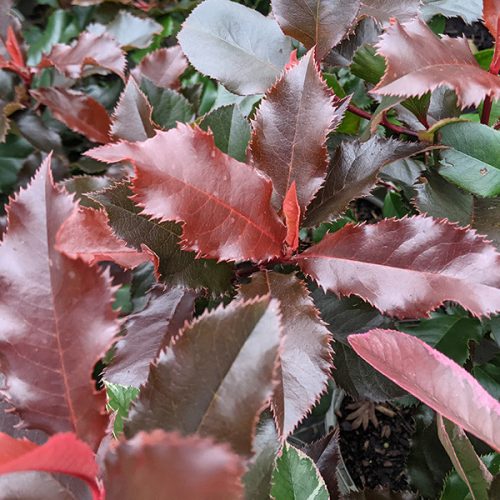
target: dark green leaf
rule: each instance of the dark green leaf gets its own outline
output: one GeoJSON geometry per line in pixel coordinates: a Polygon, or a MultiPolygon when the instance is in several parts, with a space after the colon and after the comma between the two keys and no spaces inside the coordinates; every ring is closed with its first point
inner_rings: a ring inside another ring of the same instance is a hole
{"type": "Polygon", "coordinates": [[[132,387],[128,387],[117,384],[114,384],[110,382],[105,382],[106,391],[108,399],[108,403],[107,404],[108,410],[114,412],[113,434],[117,437],[123,432],[123,422],[127,417],[131,403],[135,400],[139,393],[139,389],[132,387]]]}

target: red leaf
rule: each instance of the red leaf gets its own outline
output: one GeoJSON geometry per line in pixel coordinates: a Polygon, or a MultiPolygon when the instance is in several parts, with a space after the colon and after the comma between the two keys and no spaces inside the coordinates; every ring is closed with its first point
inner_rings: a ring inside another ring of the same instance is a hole
{"type": "Polygon", "coordinates": [[[484,22],[486,26],[492,35],[495,40],[498,36],[498,19],[500,16],[500,0],[483,0],[483,14],[484,22]]]}
{"type": "Polygon", "coordinates": [[[276,195],[275,206],[281,207],[283,200],[293,181],[297,183],[297,197],[303,212],[323,182],[328,163],[328,156],[325,143],[328,133],[339,125],[347,106],[347,101],[340,101],[332,96],[318,69],[311,49],[300,61],[298,65],[285,72],[280,80],[270,89],[257,112],[250,146],[255,166],[269,176],[272,180],[276,195]]]}
{"type": "Polygon", "coordinates": [[[500,80],[494,75],[482,70],[471,52],[466,39],[444,37],[439,39],[422,20],[418,19],[409,23],[402,25],[397,21],[387,29],[378,45],[378,53],[386,58],[386,71],[382,79],[372,92],[377,94],[409,97],[418,96],[442,86],[451,87],[457,94],[459,103],[462,107],[477,106],[487,95],[496,100],[500,98],[500,80]]]}
{"type": "Polygon", "coordinates": [[[122,93],[113,114],[111,132],[116,138],[131,141],[143,141],[155,135],[154,124],[152,120],[152,108],[145,95],[138,87],[133,78],[129,78],[125,88],[122,93]]]}
{"type": "Polygon", "coordinates": [[[150,260],[149,255],[139,252],[133,248],[127,247],[126,243],[114,234],[108,223],[108,217],[104,211],[78,206],[62,225],[57,234],[56,241],[56,249],[62,253],[73,259],[80,258],[90,265],[103,261],[112,261],[126,268],[133,268],[150,260]]]}
{"type": "Polygon", "coordinates": [[[5,44],[7,50],[13,63],[20,68],[25,68],[24,56],[17,40],[17,38],[12,26],[9,26],[7,30],[7,38],[5,44]]]}
{"type": "Polygon", "coordinates": [[[314,278],[323,288],[342,295],[358,295],[385,313],[402,318],[412,318],[424,316],[447,300],[457,302],[476,316],[489,315],[500,310],[500,258],[493,246],[471,230],[460,228],[445,221],[419,216],[400,220],[386,219],[375,225],[348,225],[333,234],[329,234],[318,244],[311,247],[296,258],[303,271],[314,278]]]}
{"type": "Polygon", "coordinates": [[[299,63],[299,61],[297,57],[297,49],[294,49],[290,54],[289,62],[285,65],[285,71],[288,71],[299,63]]]}
{"type": "Polygon", "coordinates": [[[103,499],[97,478],[98,470],[93,451],[84,443],[77,439],[75,435],[70,433],[58,434],[52,437],[44,444],[40,446],[26,440],[17,440],[0,432],[0,475],[28,471],[40,471],[70,475],[83,480],[92,491],[94,500],[103,499]]]}
{"type": "Polygon", "coordinates": [[[94,365],[107,349],[118,329],[115,317],[111,307],[112,293],[108,277],[101,274],[98,269],[89,267],[80,260],[74,261],[55,251],[54,246],[56,235],[61,225],[74,209],[74,203],[68,194],[60,192],[53,184],[49,158],[42,165],[27,190],[22,191],[10,204],[8,230],[0,247],[0,308],[2,320],[0,324],[0,350],[2,354],[2,371],[5,376],[5,394],[27,427],[41,429],[48,433],[71,431],[96,449],[104,433],[109,419],[104,415],[105,397],[103,391],[96,394],[91,376],[94,365]]]}
{"type": "Polygon", "coordinates": [[[291,253],[298,248],[299,240],[300,208],[297,198],[296,183],[294,179],[287,193],[283,202],[283,213],[286,221],[287,233],[285,241],[291,253]]]}
{"type": "Polygon", "coordinates": [[[39,67],[44,68],[53,66],[59,71],[70,78],[77,79],[89,73],[88,65],[92,67],[90,73],[95,67],[108,70],[117,74],[124,80],[124,73],[126,65],[126,58],[118,43],[112,38],[107,35],[96,35],[86,32],[82,32],[77,41],[70,45],[58,44],[54,45],[50,53],[42,58],[39,67]]]}
{"type": "Polygon", "coordinates": [[[106,110],[101,104],[91,97],[81,92],[55,87],[49,88],[41,88],[29,91],[33,97],[41,103],[47,106],[55,117],[62,122],[69,128],[85,136],[92,141],[99,143],[106,143],[110,141],[109,131],[111,124],[110,118],[106,110]]]}
{"type": "Polygon", "coordinates": [[[162,352],[150,371],[148,381],[141,391],[139,399],[132,409],[125,429],[126,435],[157,428],[180,431],[184,435],[196,433],[205,436],[210,436],[220,442],[228,442],[236,453],[248,456],[252,454],[255,429],[259,415],[270,399],[275,385],[276,365],[281,337],[281,326],[278,303],[266,296],[248,302],[234,301],[225,308],[220,307],[199,317],[184,328],[167,349],[162,352]]]}
{"type": "Polygon", "coordinates": [[[106,457],[106,476],[105,483],[107,500],[157,500],[161,499],[178,500],[234,500],[242,497],[241,476],[244,470],[243,462],[225,446],[213,443],[210,439],[205,439],[198,437],[182,437],[174,433],[166,433],[160,430],[156,430],[150,433],[140,433],[131,440],[120,443],[115,450],[106,457]]]}
{"type": "Polygon", "coordinates": [[[420,0],[363,0],[361,3],[359,16],[368,16],[373,18],[380,23],[385,25],[395,19],[401,22],[408,21],[418,16],[420,8],[420,0]]]}
{"type": "Polygon", "coordinates": [[[439,413],[484,441],[497,451],[500,451],[500,404],[463,368],[416,337],[393,330],[374,329],[367,333],[349,336],[348,340],[357,354],[383,374],[439,413]]]}
{"type": "Polygon", "coordinates": [[[133,386],[138,388],[147,381],[151,363],[157,358],[161,351],[167,347],[172,339],[178,334],[185,321],[191,319],[194,307],[195,293],[178,288],[166,289],[158,285],[151,291],[148,304],[142,311],[129,315],[125,326],[126,336],[118,341],[116,345],[116,352],[110,365],[106,368],[105,377],[106,381],[125,386],[133,386]]]}
{"type": "Polygon", "coordinates": [[[145,56],[137,67],[132,71],[132,75],[139,81],[144,77],[150,80],[158,87],[175,89],[179,87],[179,78],[189,65],[179,45],[171,47],[159,49],[145,56]]]}
{"type": "Polygon", "coordinates": [[[350,29],[355,23],[360,3],[359,0],[306,0],[302,1],[290,0],[272,0],[273,14],[285,33],[303,43],[308,50],[316,45],[316,56],[320,61],[329,53],[331,48],[338,44],[346,35],[350,29]]]}
{"type": "Polygon", "coordinates": [[[144,208],[144,213],[164,221],[169,220],[184,222],[182,240],[184,249],[198,252],[199,256],[215,258],[222,260],[267,260],[280,254],[286,231],[284,226],[271,206],[271,182],[250,167],[228,156],[216,148],[212,133],[180,124],[177,128],[164,132],[158,132],[155,137],[139,143],[121,142],[94,149],[86,154],[98,160],[111,163],[126,160],[133,162],[137,174],[133,181],[134,201],[144,208]]]}
{"type": "Polygon", "coordinates": [[[254,275],[250,284],[240,286],[240,295],[245,299],[268,295],[280,301],[281,320],[284,336],[283,347],[279,354],[280,364],[278,382],[272,398],[272,406],[280,435],[284,439],[291,434],[298,424],[308,413],[326,387],[332,365],[331,335],[321,319],[303,282],[292,274],[286,275],[266,271],[254,275]]]}

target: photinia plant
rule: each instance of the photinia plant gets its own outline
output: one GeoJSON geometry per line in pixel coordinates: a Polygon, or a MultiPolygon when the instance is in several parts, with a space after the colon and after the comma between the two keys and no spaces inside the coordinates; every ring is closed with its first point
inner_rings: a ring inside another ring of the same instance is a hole
{"type": "Polygon", "coordinates": [[[446,17],[460,16],[469,22],[482,18],[493,39],[500,34],[500,3],[485,0],[483,10],[457,2],[370,0],[273,0],[270,7],[217,0],[194,3],[73,1],[74,6],[45,4],[41,11],[49,19],[38,22],[32,6],[6,1],[0,19],[0,188],[5,212],[0,249],[0,370],[2,374],[0,432],[0,489],[12,497],[121,499],[344,498],[494,498],[500,482],[500,257],[497,213],[500,178],[499,44],[474,53],[468,40],[442,35],[446,17]]]}

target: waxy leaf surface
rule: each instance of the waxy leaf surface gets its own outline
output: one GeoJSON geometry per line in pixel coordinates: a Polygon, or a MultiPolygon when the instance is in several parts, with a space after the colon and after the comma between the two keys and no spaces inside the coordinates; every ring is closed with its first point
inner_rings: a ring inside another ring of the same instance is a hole
{"type": "Polygon", "coordinates": [[[124,73],[126,65],[126,60],[125,56],[117,42],[107,35],[103,34],[98,35],[84,32],[73,45],[55,44],[48,55],[44,56],[40,64],[41,68],[53,66],[59,71],[70,78],[77,79],[87,74],[96,68],[105,69],[115,73],[124,79],[124,73]]]}
{"type": "Polygon", "coordinates": [[[402,25],[396,21],[382,36],[378,45],[378,53],[386,58],[387,65],[385,75],[372,92],[383,95],[403,96],[407,97],[418,96],[442,86],[451,87],[457,94],[460,107],[477,106],[487,95],[495,99],[500,98],[500,79],[487,71],[482,70],[471,52],[466,39],[444,37],[439,39],[422,20],[418,19],[402,25]]]}
{"type": "Polygon", "coordinates": [[[241,476],[244,470],[243,462],[225,446],[213,443],[210,439],[195,437],[182,437],[174,433],[166,433],[160,430],[156,430],[150,433],[140,433],[131,440],[120,443],[115,450],[109,452],[105,460],[106,473],[105,477],[106,499],[111,500],[190,500],[235,500],[241,498],[242,494],[241,476]]]}
{"type": "Polygon", "coordinates": [[[386,165],[397,160],[411,156],[426,149],[424,145],[417,143],[407,143],[392,139],[387,140],[374,136],[366,142],[352,141],[344,141],[337,149],[331,160],[326,179],[322,188],[309,207],[305,216],[304,224],[310,226],[326,221],[342,212],[353,199],[369,194],[376,182],[379,171],[386,165]]]}
{"type": "Polygon", "coordinates": [[[184,23],[178,36],[178,40],[185,54],[191,63],[198,71],[218,80],[229,90],[241,95],[262,93],[271,87],[288,61],[291,50],[290,40],[283,34],[275,20],[247,7],[228,0],[206,0],[195,8],[184,23]]]}
{"type": "Polygon", "coordinates": [[[72,431],[96,449],[105,431],[107,420],[103,413],[106,398],[103,393],[96,394],[91,376],[94,365],[108,347],[118,328],[111,308],[112,292],[108,278],[79,260],[73,261],[53,249],[57,233],[64,220],[73,212],[74,204],[70,196],[57,190],[53,184],[50,172],[50,160],[46,159],[27,190],[21,192],[9,207],[8,231],[0,248],[0,308],[2,320],[0,324],[0,349],[3,357],[2,370],[6,379],[4,393],[15,408],[26,426],[43,430],[48,433],[72,431]]]}
{"type": "Polygon", "coordinates": [[[108,223],[108,218],[105,211],[82,207],[75,209],[71,215],[66,219],[57,233],[56,242],[56,249],[72,259],[80,258],[90,265],[103,261],[112,261],[126,268],[132,268],[150,260],[150,256],[127,246],[125,242],[115,235],[108,223]]]}
{"type": "Polygon", "coordinates": [[[459,228],[447,222],[419,216],[397,220],[386,219],[375,225],[348,225],[333,234],[329,234],[318,244],[308,249],[296,258],[303,271],[314,278],[323,288],[341,295],[357,295],[374,305],[382,312],[402,318],[412,318],[425,316],[446,301],[457,302],[476,316],[489,315],[500,310],[500,257],[492,246],[473,231],[459,228]]]}
{"type": "Polygon", "coordinates": [[[33,89],[31,93],[35,99],[49,108],[54,117],[64,123],[68,128],[85,136],[91,141],[99,143],[106,143],[110,141],[109,133],[111,124],[111,120],[105,108],[97,101],[91,97],[81,92],[62,88],[52,87],[33,89]]]}
{"type": "Polygon", "coordinates": [[[166,289],[158,285],[150,293],[148,304],[142,311],[128,316],[125,326],[126,336],[118,341],[112,362],[106,369],[104,377],[106,381],[125,386],[139,387],[147,381],[150,365],[177,334],[185,321],[191,319],[194,307],[195,294],[179,288],[166,289]]]}
{"type": "Polygon", "coordinates": [[[184,328],[180,334],[158,358],[156,364],[151,368],[148,381],[142,390],[139,399],[130,412],[130,422],[125,428],[126,435],[134,434],[141,430],[159,428],[178,431],[185,435],[194,433],[211,436],[219,442],[228,442],[237,453],[251,456],[253,437],[258,416],[273,393],[277,358],[281,332],[279,304],[275,301],[265,297],[251,302],[233,302],[225,308],[220,307],[210,313],[206,313],[184,328]]]}
{"type": "Polygon", "coordinates": [[[156,270],[162,280],[173,286],[180,286],[197,290],[205,287],[215,294],[223,293],[229,288],[232,275],[231,267],[224,263],[217,263],[213,260],[196,259],[194,253],[182,251],[180,245],[181,226],[173,222],[161,222],[141,214],[141,209],[129,198],[133,195],[128,182],[122,182],[102,191],[90,195],[92,199],[100,203],[105,209],[108,215],[109,222],[115,234],[139,251],[144,244],[156,255],[156,270]]]}
{"type": "Polygon", "coordinates": [[[166,132],[158,132],[156,136],[142,143],[131,143],[123,142],[94,149],[86,153],[93,158],[110,163],[127,160],[132,161],[136,170],[136,176],[133,180],[134,201],[144,208],[144,213],[162,221],[184,222],[182,236],[182,245],[184,249],[197,252],[200,256],[232,261],[251,260],[260,261],[269,259],[280,254],[286,234],[286,229],[271,206],[272,183],[254,169],[228,156],[217,149],[211,133],[179,124],[177,128],[166,132]]]}
{"type": "Polygon", "coordinates": [[[346,35],[350,29],[355,23],[360,4],[359,0],[272,0],[273,13],[284,33],[303,43],[308,50],[316,45],[316,56],[320,61],[330,52],[331,48],[338,44],[346,35]]]}
{"type": "Polygon", "coordinates": [[[285,443],[281,453],[276,462],[276,467],[273,473],[271,496],[275,500],[284,499],[290,499],[305,500],[309,499],[322,500],[328,500],[330,497],[325,483],[314,463],[312,459],[302,452],[287,443],[285,443]]]}
{"type": "Polygon", "coordinates": [[[132,72],[133,76],[139,81],[144,77],[151,81],[157,86],[163,88],[178,88],[179,84],[179,78],[188,67],[188,63],[179,45],[171,47],[159,49],[145,56],[138,65],[132,72]]]}
{"type": "Polygon", "coordinates": [[[310,410],[326,387],[332,366],[331,334],[321,320],[304,284],[292,274],[286,275],[266,271],[253,275],[251,283],[240,287],[240,295],[245,299],[267,295],[279,300],[284,338],[282,351],[280,353],[280,366],[278,382],[272,398],[272,406],[278,429],[282,438],[286,438],[310,410]]]}
{"type": "Polygon", "coordinates": [[[53,473],[59,473],[76,477],[86,482],[93,494],[94,500],[98,500],[102,498],[97,478],[98,470],[93,451],[84,443],[76,438],[74,434],[68,433],[58,434],[52,437],[42,445],[38,445],[30,441],[12,438],[6,434],[0,433],[0,475],[28,471],[41,471],[53,473]]]}
{"type": "Polygon", "coordinates": [[[163,26],[155,21],[151,18],[144,18],[135,16],[125,10],[120,10],[116,16],[109,24],[105,25],[98,23],[91,24],[86,29],[91,33],[97,35],[105,34],[115,40],[122,48],[145,48],[149,46],[154,35],[162,32],[163,26]]]}
{"type": "Polygon", "coordinates": [[[391,18],[397,19],[400,22],[406,22],[418,16],[420,8],[420,0],[362,0],[361,3],[359,15],[371,17],[382,24],[388,24],[391,18]]]}
{"type": "Polygon", "coordinates": [[[500,403],[487,393],[477,381],[465,370],[457,364],[416,337],[392,330],[375,329],[367,333],[349,336],[349,342],[357,353],[375,368],[440,414],[487,443],[496,451],[500,450],[500,403]]]}
{"type": "Polygon", "coordinates": [[[296,182],[298,202],[303,212],[323,182],[328,162],[328,155],[325,143],[328,133],[340,124],[348,102],[335,100],[319,73],[312,49],[299,62],[285,73],[266,95],[260,106],[253,124],[253,131],[250,149],[254,165],[272,179],[275,193],[274,206],[281,208],[283,200],[294,181],[296,182]]]}
{"type": "Polygon", "coordinates": [[[467,486],[473,499],[476,500],[488,500],[488,490],[493,477],[475,451],[465,432],[462,429],[440,415],[437,415],[437,423],[438,435],[443,446],[446,450],[458,474],[467,486]]]}
{"type": "Polygon", "coordinates": [[[129,78],[126,86],[114,111],[110,132],[115,138],[131,141],[143,141],[155,134],[152,118],[152,110],[151,106],[143,92],[139,89],[133,78],[129,78]]]}

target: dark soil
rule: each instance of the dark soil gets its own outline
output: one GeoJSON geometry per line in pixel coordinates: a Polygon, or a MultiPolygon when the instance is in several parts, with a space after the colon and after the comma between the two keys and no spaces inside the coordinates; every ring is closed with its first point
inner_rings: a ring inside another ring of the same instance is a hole
{"type": "Polygon", "coordinates": [[[415,429],[413,421],[411,408],[403,409],[398,409],[387,404],[382,405],[395,415],[389,416],[375,409],[378,424],[377,428],[370,421],[365,431],[362,424],[355,429],[347,417],[354,410],[345,408],[354,402],[351,398],[346,397],[341,407],[340,428],[340,447],[343,459],[352,478],[360,489],[367,488],[371,489],[381,486],[394,491],[409,490],[407,478],[405,473],[406,461],[410,448],[410,441],[415,429]]]}

